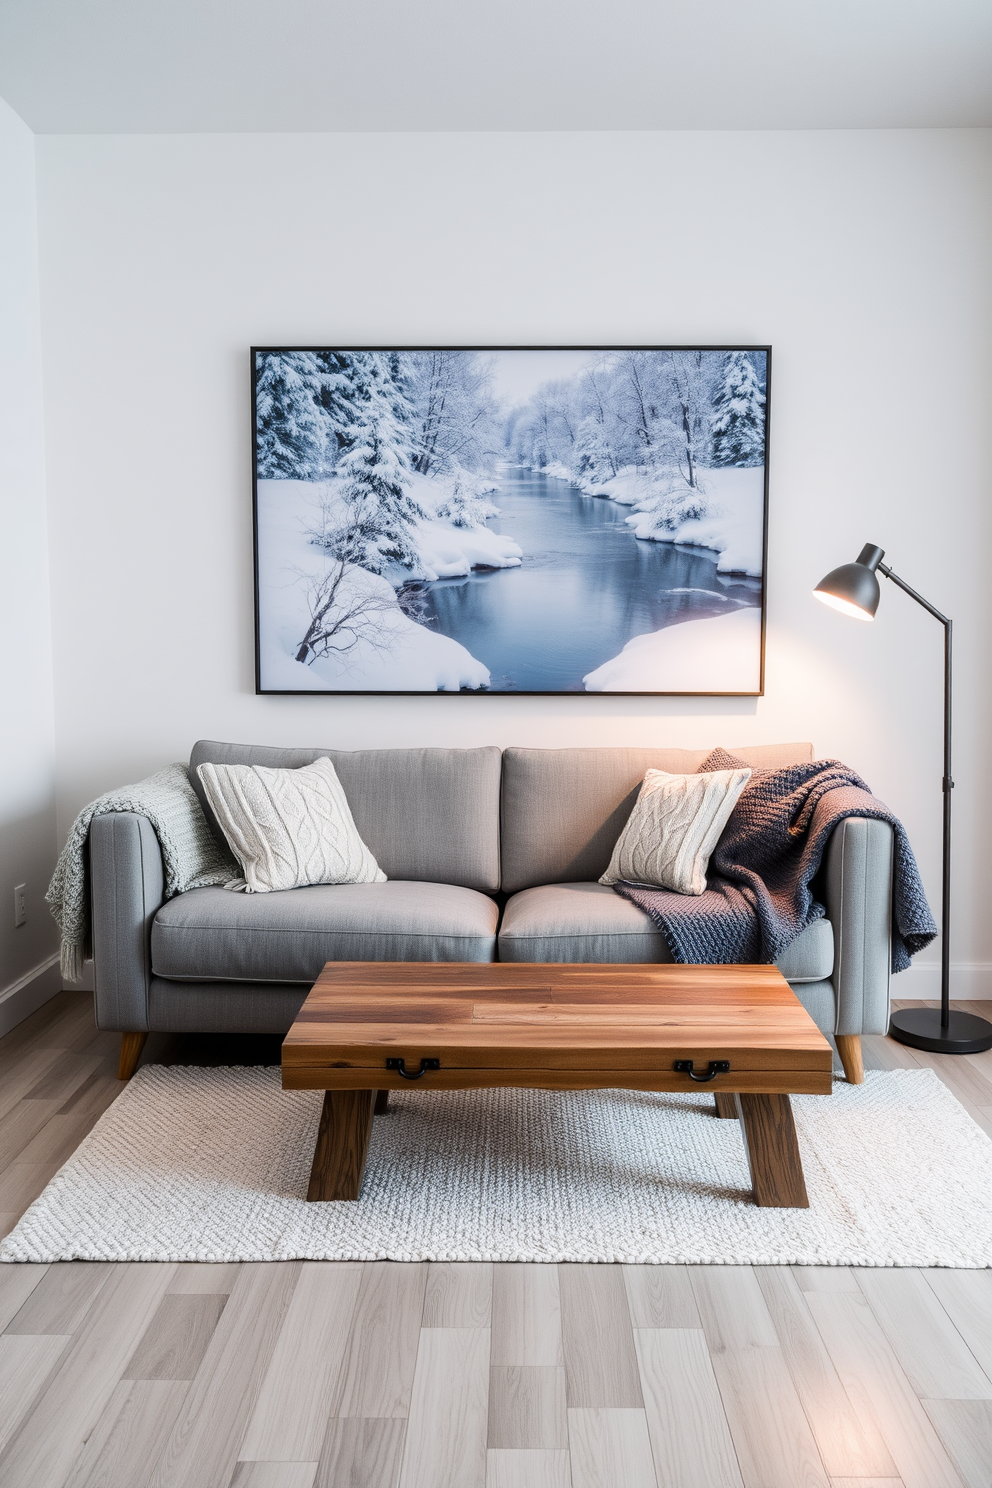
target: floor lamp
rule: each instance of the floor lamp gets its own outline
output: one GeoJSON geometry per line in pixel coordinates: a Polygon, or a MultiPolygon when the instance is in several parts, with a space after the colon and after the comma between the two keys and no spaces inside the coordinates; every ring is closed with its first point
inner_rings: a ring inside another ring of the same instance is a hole
{"type": "Polygon", "coordinates": [[[944,731],[941,944],[941,1009],[904,1009],[892,1014],[889,1032],[899,1042],[932,1052],[955,1054],[977,1053],[992,1048],[992,1023],[975,1015],[950,1010],[950,962],[949,958],[950,902],[951,796],[953,785],[951,770],[951,700],[952,622],[883,563],[884,552],[877,545],[865,545],[856,561],[834,569],[823,578],[813,592],[818,599],[849,616],[868,622],[874,618],[881,592],[876,573],[883,573],[944,626],[944,731]]]}

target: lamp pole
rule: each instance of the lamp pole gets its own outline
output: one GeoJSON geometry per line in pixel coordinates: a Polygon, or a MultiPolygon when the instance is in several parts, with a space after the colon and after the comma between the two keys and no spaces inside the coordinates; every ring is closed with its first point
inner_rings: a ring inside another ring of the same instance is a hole
{"type": "MultiPolygon", "coordinates": [[[[880,561],[877,569],[931,614],[944,627],[943,747],[942,810],[941,978],[940,1040],[950,1039],[950,930],[951,908],[950,884],[951,868],[952,792],[954,785],[952,774],[952,658],[953,622],[909,585],[887,565],[880,561]]],[[[905,1010],[892,1015],[889,1032],[899,1041],[926,1049],[929,1045],[919,1043],[919,1034],[910,1015],[908,1028],[905,1033],[898,1019],[917,1010],[905,1010]]]]}

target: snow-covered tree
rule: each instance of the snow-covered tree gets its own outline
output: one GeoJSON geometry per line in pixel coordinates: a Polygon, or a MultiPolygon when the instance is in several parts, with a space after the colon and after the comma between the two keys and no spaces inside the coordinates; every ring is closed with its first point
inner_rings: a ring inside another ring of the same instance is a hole
{"type": "Polygon", "coordinates": [[[500,452],[498,404],[493,391],[493,363],[468,350],[400,353],[398,386],[409,411],[400,416],[411,432],[411,467],[419,474],[430,476],[447,473],[457,465],[469,470],[491,468],[500,452]]]}
{"type": "Polygon", "coordinates": [[[314,353],[257,353],[256,410],[257,467],[259,478],[313,480],[323,478],[334,458],[329,420],[317,401],[322,385],[321,373],[314,353]]]}
{"type": "Polygon", "coordinates": [[[533,398],[523,409],[513,409],[507,423],[506,443],[509,455],[514,462],[531,469],[539,470],[551,463],[552,454],[547,442],[545,422],[537,411],[536,402],[533,398]]]}
{"type": "Polygon", "coordinates": [[[713,463],[718,466],[753,467],[763,464],[765,448],[765,401],[754,365],[748,352],[735,351],[727,354],[714,398],[714,411],[712,422],[713,463]]]}
{"type": "Polygon", "coordinates": [[[611,370],[611,401],[625,437],[621,462],[642,465],[649,468],[658,463],[660,435],[659,420],[663,415],[664,402],[656,356],[649,352],[630,350],[619,353],[611,370]]]}
{"type": "Polygon", "coordinates": [[[381,573],[391,562],[413,570],[422,566],[416,526],[427,514],[411,493],[405,431],[394,413],[394,386],[379,353],[360,353],[355,359],[356,421],[348,428],[349,444],[336,465],[337,493],[346,506],[347,519],[341,527],[324,535],[321,543],[335,554],[374,573],[381,573]]]}
{"type": "Polygon", "coordinates": [[[312,354],[314,361],[315,402],[327,421],[331,455],[333,462],[351,445],[351,429],[360,419],[360,406],[364,384],[360,354],[330,351],[319,351],[312,354]]]}
{"type": "Polygon", "coordinates": [[[691,352],[667,352],[664,359],[671,388],[667,418],[670,430],[674,432],[674,441],[669,437],[677,452],[678,465],[689,487],[694,490],[699,486],[699,467],[708,465],[711,455],[711,430],[710,423],[712,379],[711,357],[705,351],[691,352]]]}
{"type": "Polygon", "coordinates": [[[397,426],[390,433],[398,447],[409,448],[413,416],[396,363],[401,354],[319,351],[259,354],[257,393],[258,460],[260,477],[317,480],[327,477],[355,440],[356,433],[367,420],[372,387],[385,398],[397,426]]]}
{"type": "Polygon", "coordinates": [[[582,414],[580,389],[574,381],[563,379],[545,383],[535,395],[534,400],[540,432],[540,438],[546,452],[545,464],[561,464],[570,469],[575,443],[577,430],[582,414]]]}
{"type": "Polygon", "coordinates": [[[617,473],[617,466],[609,445],[603,425],[593,413],[583,418],[577,429],[574,447],[574,472],[580,479],[596,484],[602,484],[617,473]]]}
{"type": "Polygon", "coordinates": [[[616,407],[615,382],[611,358],[607,356],[585,372],[580,382],[581,411],[580,430],[586,418],[592,418],[600,430],[599,441],[609,467],[608,475],[615,475],[624,462],[626,433],[622,427],[616,407]]]}
{"type": "Polygon", "coordinates": [[[484,527],[488,518],[499,514],[499,509],[488,498],[485,493],[478,490],[478,481],[460,468],[456,468],[452,475],[447,495],[436,509],[436,516],[451,522],[453,526],[468,529],[484,527]]]}
{"type": "Polygon", "coordinates": [[[710,441],[711,393],[715,368],[713,354],[703,351],[656,351],[626,350],[606,362],[596,378],[597,392],[611,423],[609,445],[618,465],[634,465],[647,471],[676,469],[691,490],[699,484],[699,471],[709,463],[710,441]]]}
{"type": "Polygon", "coordinates": [[[585,411],[581,389],[576,381],[568,379],[546,382],[534,392],[525,408],[512,411],[507,423],[507,445],[514,460],[537,471],[558,464],[573,468],[573,455],[578,427],[585,411]]]}
{"type": "Polygon", "coordinates": [[[538,387],[524,408],[514,410],[507,422],[506,442],[511,458],[534,469],[561,464],[578,480],[603,481],[632,466],[649,475],[672,470],[691,491],[700,486],[701,474],[712,462],[713,393],[725,355],[701,350],[642,350],[636,348],[604,354],[578,376],[538,387]]]}

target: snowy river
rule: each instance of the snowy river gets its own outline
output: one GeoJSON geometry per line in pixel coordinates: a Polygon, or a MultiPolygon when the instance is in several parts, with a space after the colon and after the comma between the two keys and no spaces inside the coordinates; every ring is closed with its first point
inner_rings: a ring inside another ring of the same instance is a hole
{"type": "Polygon", "coordinates": [[[530,692],[583,691],[583,675],[617,655],[632,637],[684,621],[725,614],[730,601],[754,606],[761,601],[757,582],[716,575],[717,554],[636,539],[624,520],[629,510],[608,499],[585,497],[564,481],[521,469],[507,469],[493,501],[502,511],[489,525],[519,542],[524,555],[521,567],[472,572],[470,576],[436,581],[422,588],[420,622],[458,641],[491,670],[491,690],[530,692]]]}

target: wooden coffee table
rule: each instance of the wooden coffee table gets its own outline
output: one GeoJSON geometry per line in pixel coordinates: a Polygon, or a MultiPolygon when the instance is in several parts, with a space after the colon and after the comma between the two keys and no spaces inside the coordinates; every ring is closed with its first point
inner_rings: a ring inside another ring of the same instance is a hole
{"type": "Polygon", "coordinates": [[[326,1090],[308,1192],[309,1200],[355,1200],[359,1195],[374,1110],[385,1111],[389,1089],[444,1090],[509,1086],[566,1090],[615,1087],[655,1091],[713,1091],[717,1116],[741,1119],[756,1204],[777,1207],[809,1207],[789,1097],[793,1093],[830,1094],[832,1049],[776,968],[765,966],[333,962],[326,965],[282,1044],[283,1088],[326,1090]]]}

